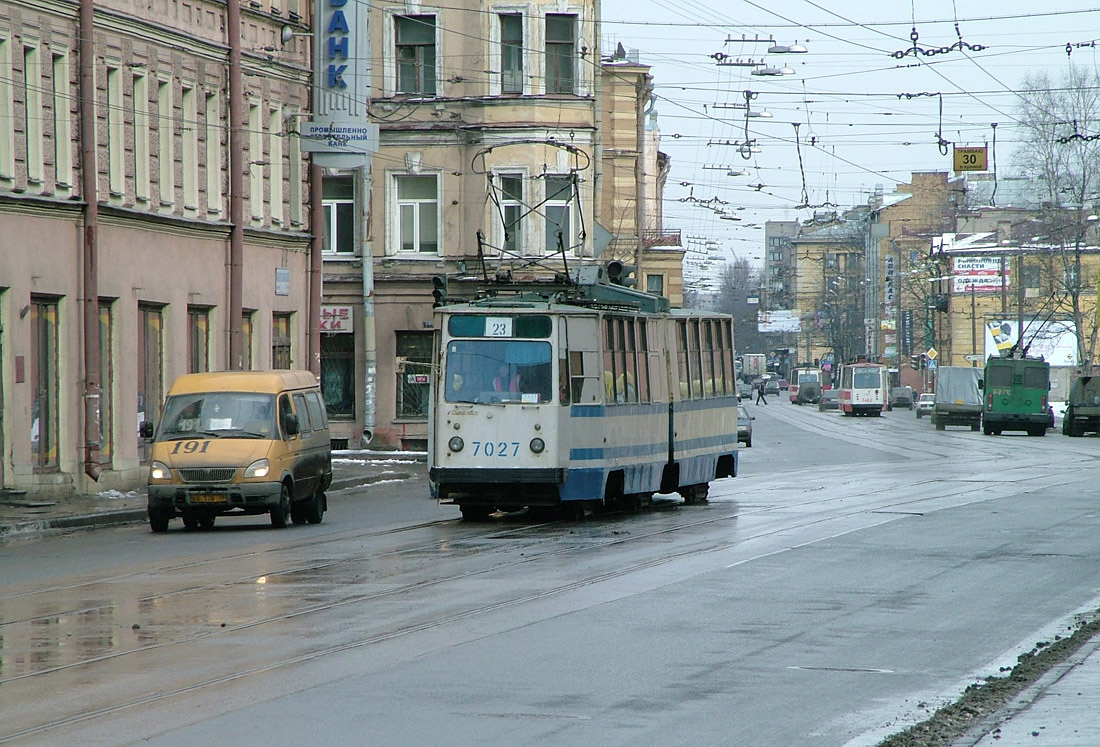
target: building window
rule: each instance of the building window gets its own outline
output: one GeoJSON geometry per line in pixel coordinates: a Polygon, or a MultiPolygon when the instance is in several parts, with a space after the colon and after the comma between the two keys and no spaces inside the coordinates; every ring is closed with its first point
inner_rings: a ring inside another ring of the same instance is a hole
{"type": "Polygon", "coordinates": [[[206,205],[207,215],[216,216],[221,214],[222,210],[221,161],[222,156],[220,100],[217,91],[205,94],[205,152],[206,188],[206,205]]]}
{"type": "Polygon", "coordinates": [[[55,50],[52,55],[52,95],[53,115],[55,186],[65,189],[71,189],[73,174],[71,114],[70,75],[68,53],[55,50]]]}
{"type": "Polygon", "coordinates": [[[188,372],[193,373],[209,372],[209,308],[203,307],[188,307],[188,372]]]}
{"type": "Polygon", "coordinates": [[[355,248],[355,216],[354,181],[351,176],[325,178],[322,185],[323,199],[323,218],[324,222],[323,251],[336,254],[353,255],[355,248]]]}
{"type": "Polygon", "coordinates": [[[504,250],[514,255],[520,255],[524,246],[522,226],[522,219],[525,212],[523,200],[523,174],[500,174],[499,183],[501,198],[501,208],[504,234],[502,244],[504,250]]]}
{"type": "Polygon", "coordinates": [[[254,329],[253,325],[254,311],[243,311],[242,315],[241,332],[242,337],[241,350],[242,361],[241,362],[241,369],[247,371],[253,369],[253,361],[254,329]]]}
{"type": "Polygon", "coordinates": [[[282,225],[284,216],[283,149],[283,140],[281,133],[283,128],[281,107],[276,107],[269,110],[268,133],[268,159],[270,172],[269,207],[272,223],[282,225]]]}
{"type": "Polygon", "coordinates": [[[646,279],[646,289],[648,293],[658,295],[663,295],[664,291],[664,276],[662,275],[647,274],[646,279]]]}
{"type": "Polygon", "coordinates": [[[55,469],[59,463],[59,416],[58,325],[59,305],[58,300],[32,297],[31,301],[30,382],[32,394],[31,429],[31,442],[33,463],[36,469],[55,469]]]}
{"type": "Polygon", "coordinates": [[[546,198],[544,206],[546,222],[546,251],[552,253],[572,250],[571,210],[571,202],[573,195],[573,178],[569,175],[546,175],[545,180],[546,198]]]}
{"type": "Polygon", "coordinates": [[[321,334],[320,346],[321,388],[327,413],[331,418],[349,420],[354,417],[355,397],[355,354],[354,335],[345,333],[321,334]]]}
{"type": "Polygon", "coordinates": [[[426,419],[428,414],[432,336],[431,332],[400,332],[396,332],[397,371],[397,417],[405,419],[426,419]]]}
{"type": "Polygon", "coordinates": [[[506,93],[523,93],[523,16],[516,14],[504,14],[499,16],[500,26],[501,52],[501,92],[506,93]]]}
{"type": "Polygon", "coordinates": [[[263,166],[264,161],[263,146],[264,133],[261,118],[261,109],[259,103],[253,103],[248,106],[249,147],[248,151],[249,165],[248,169],[249,179],[249,194],[250,212],[253,222],[259,222],[263,220],[264,212],[263,198],[264,188],[263,179],[264,175],[263,166]]]}
{"type": "Polygon", "coordinates": [[[0,178],[10,180],[14,178],[15,156],[14,125],[14,94],[12,52],[12,45],[9,38],[0,35],[0,122],[7,122],[8,126],[0,127],[0,178]]]}
{"type": "Polygon", "coordinates": [[[397,176],[396,181],[398,230],[398,247],[402,252],[439,253],[438,235],[438,196],[437,178],[433,176],[397,176]]]}
{"type": "Polygon", "coordinates": [[[29,182],[39,184],[43,181],[43,109],[40,55],[38,46],[24,46],[24,74],[26,86],[25,103],[26,126],[27,172],[29,182]]]}
{"type": "Polygon", "coordinates": [[[272,369],[288,369],[292,368],[291,343],[291,313],[274,312],[273,316],[272,333],[272,369]]]}
{"type": "Polygon", "coordinates": [[[113,455],[113,339],[112,306],[110,302],[100,301],[98,308],[100,365],[99,370],[100,396],[100,437],[99,460],[101,464],[111,464],[113,455]]]}
{"type": "Polygon", "coordinates": [[[197,94],[193,87],[184,86],[181,93],[182,121],[181,127],[182,155],[182,178],[184,209],[197,211],[199,199],[198,190],[198,174],[199,170],[197,94]]]}
{"type": "MultiPolygon", "coordinates": [[[[139,331],[137,342],[136,358],[138,367],[137,378],[137,422],[152,421],[157,417],[163,396],[163,308],[158,306],[142,304],[139,307],[139,331]]],[[[148,462],[149,455],[146,451],[146,440],[139,437],[138,446],[141,462],[148,462]]]]}
{"type": "Polygon", "coordinates": [[[134,76],[133,83],[133,100],[134,112],[133,117],[134,139],[134,174],[135,178],[134,193],[137,200],[146,201],[150,200],[150,173],[149,169],[150,153],[149,109],[149,89],[147,77],[143,74],[134,76]]]}
{"type": "Polygon", "coordinates": [[[574,59],[576,15],[546,14],[546,93],[573,94],[575,81],[574,59]]]}
{"type": "Polygon", "coordinates": [[[418,16],[399,16],[395,18],[396,31],[397,93],[434,96],[436,92],[435,70],[436,62],[435,33],[435,15],[420,15],[418,16]]]}
{"type": "Polygon", "coordinates": [[[122,71],[118,68],[107,68],[107,130],[109,191],[112,197],[121,199],[125,194],[125,155],[122,71]]]}
{"type": "Polygon", "coordinates": [[[173,205],[175,201],[174,142],[172,122],[173,122],[172,83],[171,79],[158,81],[158,142],[159,188],[160,204],[165,207],[173,205]]]}

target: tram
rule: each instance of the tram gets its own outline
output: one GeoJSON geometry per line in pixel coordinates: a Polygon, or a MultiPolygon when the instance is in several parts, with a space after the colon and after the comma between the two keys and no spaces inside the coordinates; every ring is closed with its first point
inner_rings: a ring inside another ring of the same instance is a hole
{"type": "Polygon", "coordinates": [[[495,510],[551,509],[575,519],[611,503],[635,507],[648,503],[654,493],[679,493],[686,503],[705,503],[712,479],[737,476],[737,404],[732,317],[722,314],[668,308],[668,300],[611,282],[605,266],[587,266],[552,281],[484,287],[476,299],[436,307],[429,433],[429,476],[433,497],[444,504],[457,504],[466,520],[483,519],[495,510]]]}
{"type": "Polygon", "coordinates": [[[878,417],[886,407],[889,390],[889,379],[885,365],[861,361],[856,363],[846,364],[841,367],[838,386],[838,408],[846,416],[872,415],[878,417]]]}

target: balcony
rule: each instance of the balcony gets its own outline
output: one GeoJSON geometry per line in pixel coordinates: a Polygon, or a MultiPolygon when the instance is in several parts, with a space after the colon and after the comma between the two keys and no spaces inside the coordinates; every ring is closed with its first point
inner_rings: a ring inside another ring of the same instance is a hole
{"type": "Polygon", "coordinates": [[[643,246],[648,249],[654,247],[682,246],[681,241],[681,231],[678,229],[648,229],[643,232],[643,246]]]}

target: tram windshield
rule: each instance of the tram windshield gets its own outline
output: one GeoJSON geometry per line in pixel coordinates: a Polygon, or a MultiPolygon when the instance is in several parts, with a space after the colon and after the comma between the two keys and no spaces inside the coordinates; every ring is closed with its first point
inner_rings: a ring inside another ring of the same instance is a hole
{"type": "Polygon", "coordinates": [[[451,340],[448,344],[444,379],[446,401],[451,402],[478,403],[512,403],[535,404],[552,402],[552,345],[545,341],[476,339],[472,340],[451,340]]]}

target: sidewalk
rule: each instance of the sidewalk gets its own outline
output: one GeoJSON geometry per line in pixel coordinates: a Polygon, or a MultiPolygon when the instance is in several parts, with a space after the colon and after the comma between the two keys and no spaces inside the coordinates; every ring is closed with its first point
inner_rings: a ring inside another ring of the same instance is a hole
{"type": "MultiPolygon", "coordinates": [[[[0,543],[13,539],[28,539],[64,531],[147,521],[147,493],[143,488],[126,493],[111,491],[56,500],[35,500],[18,491],[0,492],[0,543]]],[[[336,491],[388,480],[403,480],[424,469],[426,454],[422,452],[346,450],[333,452],[333,481],[330,491],[336,491]]]]}
{"type": "Polygon", "coordinates": [[[1061,664],[1048,672],[1007,706],[954,743],[951,747],[1042,747],[1095,747],[1100,744],[1100,636],[1096,636],[1061,664]]]}

